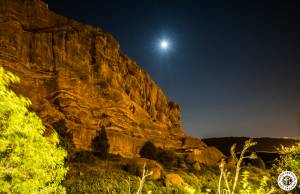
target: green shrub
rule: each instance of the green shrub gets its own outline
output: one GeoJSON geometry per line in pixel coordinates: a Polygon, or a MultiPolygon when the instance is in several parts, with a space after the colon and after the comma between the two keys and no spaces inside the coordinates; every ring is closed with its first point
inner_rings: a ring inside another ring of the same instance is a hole
{"type": "Polygon", "coordinates": [[[226,167],[226,163],[224,159],[219,163],[220,173],[218,187],[218,194],[224,193],[233,194],[237,193],[244,194],[262,194],[269,193],[267,194],[273,193],[275,189],[272,184],[267,184],[270,179],[268,176],[264,176],[259,182],[255,182],[248,180],[252,177],[257,177],[257,174],[253,173],[252,172],[250,177],[250,172],[244,169],[246,168],[242,166],[244,159],[250,159],[252,160],[257,158],[257,157],[254,151],[249,155],[246,154],[249,149],[257,144],[257,142],[253,142],[251,138],[250,140],[246,140],[239,156],[239,158],[235,152],[236,144],[233,145],[230,150],[231,156],[235,161],[236,165],[234,170],[228,170],[226,167]],[[239,177],[242,176],[242,179],[239,177]]]}
{"type": "MultiPolygon", "coordinates": [[[[278,147],[278,151],[280,155],[279,159],[276,161],[272,168],[273,178],[274,176],[274,181],[278,181],[276,180],[275,180],[278,176],[281,173],[286,170],[292,171],[298,177],[298,181],[300,177],[300,142],[299,142],[294,146],[290,147],[286,147],[282,146],[279,148],[278,147]]],[[[295,189],[290,192],[292,193],[300,193],[300,184],[298,184],[295,189]]],[[[285,193],[281,190],[276,191],[279,193],[285,193]]]]}
{"type": "Polygon", "coordinates": [[[85,151],[78,151],[80,152],[76,152],[74,155],[74,157],[72,161],[86,163],[92,163],[96,160],[96,156],[91,152],[85,151]]]}
{"type": "Polygon", "coordinates": [[[140,153],[141,157],[150,159],[155,160],[157,159],[158,150],[155,146],[151,141],[147,141],[143,146],[140,151],[140,153]]]}
{"type": "Polygon", "coordinates": [[[22,193],[26,194],[31,193],[65,193],[65,188],[59,185],[64,178],[67,170],[64,166],[64,160],[66,156],[66,152],[58,146],[59,139],[56,133],[54,133],[48,137],[44,137],[43,134],[45,128],[40,120],[35,113],[28,111],[27,107],[31,104],[29,100],[23,97],[18,96],[8,88],[11,83],[19,81],[17,77],[0,67],[0,193],[22,193]]]}
{"type": "Polygon", "coordinates": [[[168,150],[160,150],[157,155],[158,161],[163,165],[168,168],[177,167],[178,165],[178,158],[176,154],[172,151],[168,150]]]}
{"type": "Polygon", "coordinates": [[[103,158],[108,158],[109,154],[109,148],[108,139],[106,131],[104,127],[101,127],[101,128],[97,133],[96,137],[93,139],[92,144],[93,149],[95,153],[99,156],[103,158]]]}

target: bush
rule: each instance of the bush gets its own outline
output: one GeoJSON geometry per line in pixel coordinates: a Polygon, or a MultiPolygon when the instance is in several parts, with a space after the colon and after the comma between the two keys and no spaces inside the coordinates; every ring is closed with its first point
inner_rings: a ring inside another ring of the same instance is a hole
{"type": "Polygon", "coordinates": [[[106,131],[104,127],[102,127],[97,133],[96,137],[93,139],[92,146],[96,154],[101,157],[107,159],[109,155],[109,146],[108,139],[106,131]]]}
{"type": "Polygon", "coordinates": [[[158,159],[157,158],[158,149],[155,146],[151,141],[147,141],[141,149],[140,152],[141,157],[150,159],[154,160],[158,159]]]}
{"type": "Polygon", "coordinates": [[[141,157],[149,159],[158,161],[159,162],[167,168],[178,167],[179,159],[176,154],[172,151],[168,150],[164,150],[160,148],[156,148],[154,144],[150,141],[147,141],[141,149],[140,152],[141,157]]]}
{"type": "Polygon", "coordinates": [[[178,165],[178,160],[179,160],[177,156],[173,151],[167,150],[160,150],[157,157],[159,162],[164,165],[164,166],[168,168],[177,167],[178,165]]]}
{"type": "MultiPolygon", "coordinates": [[[[279,159],[276,161],[272,168],[273,176],[273,177],[277,178],[279,174],[286,170],[292,171],[298,178],[299,180],[300,174],[300,142],[299,142],[294,146],[290,147],[286,147],[282,146],[282,147],[278,149],[278,151],[280,155],[279,159]]],[[[292,193],[300,193],[300,184],[298,184],[295,189],[290,192],[292,193]]],[[[283,192],[282,189],[281,191],[277,191],[279,192],[283,192]]]]}
{"type": "Polygon", "coordinates": [[[73,142],[73,138],[72,135],[68,130],[65,123],[65,120],[61,119],[59,119],[59,120],[53,123],[52,125],[56,131],[59,136],[59,145],[63,148],[68,152],[67,158],[66,158],[68,162],[74,158],[75,151],[75,147],[73,142]]]}
{"type": "Polygon", "coordinates": [[[22,193],[26,194],[31,193],[65,193],[65,188],[59,185],[64,178],[67,170],[64,166],[64,160],[66,156],[66,152],[58,146],[59,140],[58,135],[55,133],[48,137],[44,137],[43,135],[45,128],[40,120],[35,113],[28,111],[27,107],[31,104],[29,100],[23,97],[18,96],[8,88],[11,83],[19,81],[19,79],[12,74],[0,67],[0,152],[0,193],[22,193]]]}
{"type": "Polygon", "coordinates": [[[92,153],[87,151],[80,151],[78,152],[77,152],[73,155],[75,155],[73,159],[74,162],[89,163],[94,163],[97,157],[92,153]]]}
{"type": "Polygon", "coordinates": [[[254,182],[254,183],[250,181],[250,177],[253,178],[256,173],[251,173],[246,170],[242,171],[242,164],[245,159],[251,159],[249,160],[257,159],[257,155],[253,152],[249,155],[246,154],[249,149],[257,144],[257,142],[254,142],[250,139],[245,141],[244,145],[238,158],[235,150],[236,144],[232,145],[230,152],[235,164],[236,164],[235,169],[233,175],[226,167],[226,163],[223,158],[219,165],[220,173],[218,187],[218,193],[221,194],[223,190],[225,193],[234,194],[236,193],[247,194],[257,193],[256,194],[274,193],[275,188],[270,184],[270,178],[267,176],[262,176],[262,179],[259,180],[259,182],[254,182]],[[223,179],[224,183],[221,183],[223,179]],[[222,188],[223,184],[225,188],[222,188]],[[242,176],[242,179],[239,177],[242,176]]]}

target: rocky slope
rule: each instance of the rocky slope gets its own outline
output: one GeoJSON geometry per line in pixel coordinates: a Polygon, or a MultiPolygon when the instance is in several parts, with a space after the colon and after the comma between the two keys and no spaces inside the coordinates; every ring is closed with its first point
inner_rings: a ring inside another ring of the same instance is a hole
{"type": "Polygon", "coordinates": [[[178,104],[168,99],[163,92],[143,69],[120,51],[120,46],[111,34],[105,33],[101,29],[82,24],[49,11],[47,4],[40,0],[0,0],[0,65],[13,72],[21,78],[21,84],[12,88],[18,93],[30,98],[32,102],[32,108],[42,119],[49,129],[55,128],[61,133],[70,135],[70,140],[78,150],[93,150],[93,140],[104,131],[107,137],[109,146],[109,153],[118,154],[125,157],[132,157],[138,155],[140,149],[146,141],[152,141],[155,145],[166,149],[193,148],[203,150],[207,147],[202,141],[188,137],[180,128],[180,109],[178,104]]]}

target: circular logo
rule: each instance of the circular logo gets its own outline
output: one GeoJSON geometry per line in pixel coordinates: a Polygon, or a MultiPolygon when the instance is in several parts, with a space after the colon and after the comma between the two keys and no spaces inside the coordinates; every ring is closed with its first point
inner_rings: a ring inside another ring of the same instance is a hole
{"type": "Polygon", "coordinates": [[[278,177],[278,184],[281,189],[285,191],[290,191],[294,189],[296,187],[297,183],[297,178],[295,174],[293,172],[289,171],[283,171],[278,177]]]}

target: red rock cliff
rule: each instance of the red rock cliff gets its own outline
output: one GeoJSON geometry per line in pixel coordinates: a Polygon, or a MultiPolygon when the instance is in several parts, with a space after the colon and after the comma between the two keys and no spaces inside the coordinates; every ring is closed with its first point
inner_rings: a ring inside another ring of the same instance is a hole
{"type": "Polygon", "coordinates": [[[0,0],[0,64],[17,75],[21,78],[21,84],[13,88],[19,93],[30,98],[32,102],[32,108],[42,119],[49,128],[53,128],[58,121],[63,121],[65,126],[64,130],[71,134],[72,141],[78,150],[92,150],[92,141],[101,127],[106,130],[110,148],[109,152],[127,157],[135,156],[146,140],[151,140],[158,146],[173,149],[182,148],[188,142],[193,142],[194,147],[205,147],[206,145],[199,140],[191,141],[180,128],[180,109],[178,104],[169,100],[148,74],[133,61],[120,51],[120,46],[111,34],[103,32],[101,29],[82,24],[49,11],[47,4],[39,0],[0,0]]]}

